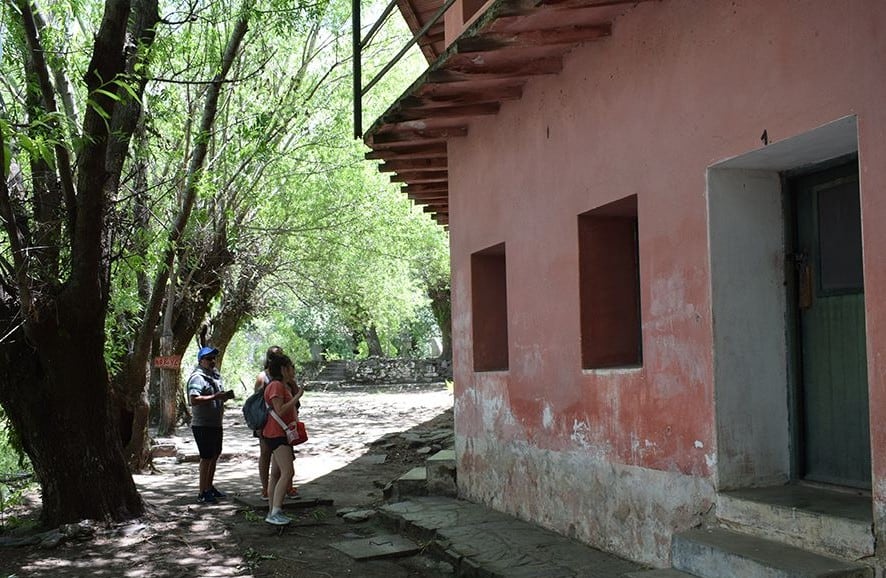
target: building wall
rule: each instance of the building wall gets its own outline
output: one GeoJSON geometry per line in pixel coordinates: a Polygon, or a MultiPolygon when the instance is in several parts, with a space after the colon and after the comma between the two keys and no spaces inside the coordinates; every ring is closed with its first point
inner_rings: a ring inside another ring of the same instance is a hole
{"type": "MultiPolygon", "coordinates": [[[[712,292],[724,278],[711,279],[711,260],[730,254],[717,231],[709,229],[708,168],[723,160],[760,149],[763,130],[774,143],[848,116],[856,117],[861,184],[875,520],[878,534],[883,534],[886,492],[886,320],[883,291],[886,280],[886,229],[879,222],[886,214],[886,74],[886,4],[877,0],[694,1],[668,0],[631,6],[615,23],[612,37],[577,48],[565,58],[563,73],[530,81],[520,101],[505,104],[497,116],[472,124],[468,136],[449,143],[454,365],[460,493],[630,558],[660,565],[667,564],[671,532],[696,525],[710,513],[721,476],[731,481],[769,483],[787,478],[787,425],[771,419],[754,422],[754,414],[785,410],[761,387],[747,395],[717,391],[717,380],[729,377],[728,363],[751,365],[754,360],[718,356],[715,348],[730,348],[728,340],[715,341],[712,292]],[[637,196],[643,367],[582,371],[577,215],[631,195],[637,196]],[[506,251],[508,369],[503,371],[473,372],[471,254],[503,243],[506,251]],[[746,411],[748,421],[731,413],[717,418],[718,397],[724,395],[746,411]],[[726,439],[740,428],[749,428],[740,440],[726,439]]],[[[722,321],[741,322],[740,305],[724,301],[722,321]]],[[[785,346],[774,339],[769,364],[774,375],[785,346]]],[[[742,338],[753,341],[753,323],[742,338]]],[[[757,281],[764,286],[781,281],[774,278],[757,281]]]]}

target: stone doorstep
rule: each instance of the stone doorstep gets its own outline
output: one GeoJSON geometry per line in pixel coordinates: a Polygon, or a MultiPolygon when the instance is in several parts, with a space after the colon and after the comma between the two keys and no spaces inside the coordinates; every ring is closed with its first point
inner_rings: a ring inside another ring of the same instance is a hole
{"type": "Polygon", "coordinates": [[[859,563],[849,562],[814,553],[781,543],[720,528],[690,530],[674,535],[672,542],[672,568],[703,578],[754,578],[758,577],[775,578],[825,578],[874,578],[873,568],[859,563]]]}
{"type": "Polygon", "coordinates": [[[770,538],[803,549],[850,560],[857,560],[873,555],[875,546],[872,526],[870,498],[864,498],[846,493],[799,486],[781,486],[720,493],[717,498],[717,517],[722,527],[763,538],[770,538]]]}

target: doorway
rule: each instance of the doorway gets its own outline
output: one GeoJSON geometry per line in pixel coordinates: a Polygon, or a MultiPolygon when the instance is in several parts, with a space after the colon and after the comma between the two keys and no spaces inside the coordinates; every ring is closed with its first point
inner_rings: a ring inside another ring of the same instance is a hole
{"type": "Polygon", "coordinates": [[[871,489],[871,470],[863,271],[858,169],[857,158],[852,158],[835,166],[786,179],[790,205],[788,229],[793,231],[790,258],[793,262],[794,282],[789,298],[795,316],[792,358],[795,366],[794,438],[797,442],[793,456],[797,479],[867,489],[871,489]]]}
{"type": "Polygon", "coordinates": [[[863,291],[858,207],[857,122],[852,115],[709,166],[707,176],[715,409],[717,443],[716,480],[718,491],[782,485],[796,479],[863,488],[870,486],[870,452],[867,381],[861,378],[866,367],[863,291]],[[822,381],[819,376],[852,369],[856,376],[822,381]],[[855,316],[836,325],[829,307],[855,316]],[[803,263],[809,264],[808,279],[800,295],[799,279],[803,263]],[[800,249],[800,236],[814,240],[808,248],[800,249]],[[817,365],[825,354],[832,359],[826,367],[817,365]]]}

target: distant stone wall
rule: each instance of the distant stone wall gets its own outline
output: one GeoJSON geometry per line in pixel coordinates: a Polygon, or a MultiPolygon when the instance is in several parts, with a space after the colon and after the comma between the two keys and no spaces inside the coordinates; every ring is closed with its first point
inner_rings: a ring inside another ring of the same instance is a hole
{"type": "Polygon", "coordinates": [[[351,360],[347,362],[346,381],[358,384],[393,383],[431,383],[442,382],[452,379],[452,372],[451,361],[436,358],[420,359],[385,358],[372,357],[361,360],[351,360]]]}
{"type": "Polygon", "coordinates": [[[300,382],[315,380],[322,369],[322,363],[318,361],[309,361],[297,364],[296,373],[297,380],[300,382]]]}

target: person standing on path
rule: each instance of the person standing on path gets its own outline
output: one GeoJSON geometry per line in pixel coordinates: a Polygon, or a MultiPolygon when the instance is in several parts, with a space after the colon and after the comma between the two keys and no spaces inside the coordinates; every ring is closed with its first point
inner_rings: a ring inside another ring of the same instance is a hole
{"type": "MultiPolygon", "coordinates": [[[[261,488],[261,497],[264,501],[268,499],[268,487],[269,473],[271,461],[271,453],[267,444],[261,434],[261,430],[256,430],[253,435],[259,439],[260,451],[258,463],[261,488]]],[[[274,356],[285,355],[284,350],[279,346],[274,345],[268,348],[262,371],[257,375],[254,386],[254,392],[262,391],[271,381],[268,371],[269,365],[271,360],[274,356]]],[[[294,499],[298,496],[297,490],[292,484],[287,492],[286,497],[294,499]]],[[[292,382],[287,383],[291,393],[294,395],[298,392],[298,385],[294,378],[292,382]]],[[[300,403],[296,403],[296,409],[300,408],[300,403]]]]}
{"type": "MultiPolygon", "coordinates": [[[[282,513],[282,504],[287,491],[291,487],[294,470],[294,455],[292,446],[288,442],[286,433],[276,419],[269,417],[262,431],[262,436],[271,454],[271,466],[269,480],[270,508],[265,521],[274,525],[286,525],[292,521],[282,513]]],[[[298,387],[294,395],[286,384],[294,381],[295,369],[289,357],[282,355],[271,358],[267,372],[273,380],[264,388],[264,400],[286,425],[294,427],[298,417],[297,406],[304,390],[298,387]]]]}
{"type": "Polygon", "coordinates": [[[200,454],[199,471],[199,486],[198,503],[215,503],[219,499],[227,496],[214,487],[214,478],[217,462],[222,450],[222,441],[223,437],[222,422],[225,401],[234,397],[234,391],[224,391],[220,374],[216,368],[218,349],[208,346],[200,347],[197,354],[198,364],[189,377],[187,383],[187,389],[192,411],[192,431],[200,454]]]}

